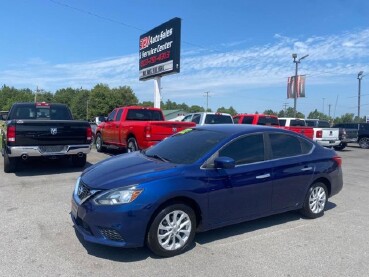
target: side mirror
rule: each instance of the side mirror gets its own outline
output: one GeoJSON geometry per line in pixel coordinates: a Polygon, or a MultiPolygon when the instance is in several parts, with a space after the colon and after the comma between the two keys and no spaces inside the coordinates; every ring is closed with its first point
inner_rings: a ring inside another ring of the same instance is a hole
{"type": "Polygon", "coordinates": [[[0,120],[1,120],[5,121],[7,119],[7,115],[5,114],[1,114],[0,120]]]}
{"type": "Polygon", "coordinates": [[[219,157],[214,160],[214,167],[220,169],[230,169],[235,168],[235,160],[229,157],[219,157]]]}

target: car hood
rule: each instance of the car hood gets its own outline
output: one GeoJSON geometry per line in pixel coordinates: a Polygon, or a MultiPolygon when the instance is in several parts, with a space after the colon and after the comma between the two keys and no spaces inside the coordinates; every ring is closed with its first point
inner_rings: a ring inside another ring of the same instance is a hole
{"type": "Polygon", "coordinates": [[[132,152],[134,153],[124,154],[112,157],[102,161],[90,167],[84,171],[81,177],[83,182],[89,187],[95,189],[110,189],[132,185],[150,181],[154,179],[157,180],[158,178],[174,176],[179,174],[177,169],[178,165],[149,158],[139,152],[132,152]]]}

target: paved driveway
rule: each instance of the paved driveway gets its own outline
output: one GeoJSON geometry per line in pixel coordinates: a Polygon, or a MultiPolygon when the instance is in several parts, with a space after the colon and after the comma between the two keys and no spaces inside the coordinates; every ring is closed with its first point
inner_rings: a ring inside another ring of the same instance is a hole
{"type": "MultiPolygon", "coordinates": [[[[22,165],[21,170],[15,174],[3,174],[3,159],[0,160],[0,216],[1,220],[0,229],[0,276],[240,276],[369,276],[369,182],[368,163],[369,151],[355,147],[349,147],[339,153],[343,157],[344,187],[341,193],[330,199],[325,216],[316,220],[302,219],[298,213],[291,212],[203,233],[197,234],[193,248],[184,254],[172,258],[160,259],[154,256],[146,248],[134,249],[119,249],[85,243],[76,236],[69,216],[71,194],[80,171],[74,168],[66,162],[39,162],[22,165]]],[[[93,164],[109,156],[93,150],[88,157],[88,163],[93,164]]]]}

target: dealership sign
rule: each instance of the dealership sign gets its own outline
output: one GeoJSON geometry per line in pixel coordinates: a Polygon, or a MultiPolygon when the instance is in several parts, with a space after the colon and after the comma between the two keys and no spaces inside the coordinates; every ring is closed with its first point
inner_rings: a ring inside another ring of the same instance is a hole
{"type": "Polygon", "coordinates": [[[140,36],[139,47],[139,80],[146,80],[157,76],[161,76],[174,73],[180,73],[180,46],[181,24],[181,18],[174,18],[140,36]]]}

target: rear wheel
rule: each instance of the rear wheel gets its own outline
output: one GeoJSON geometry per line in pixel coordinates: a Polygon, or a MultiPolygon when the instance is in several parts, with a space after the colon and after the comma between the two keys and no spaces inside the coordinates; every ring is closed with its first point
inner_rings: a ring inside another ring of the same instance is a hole
{"type": "Polygon", "coordinates": [[[359,140],[359,145],[360,147],[365,149],[369,149],[369,139],[368,137],[364,137],[359,140]]]}
{"type": "Polygon", "coordinates": [[[345,143],[341,142],[339,145],[335,146],[334,145],[334,149],[340,151],[344,149],[347,145],[347,143],[345,143]]]}
{"type": "Polygon", "coordinates": [[[171,257],[183,253],[192,242],[195,235],[196,221],[196,217],[193,209],[186,205],[178,203],[166,207],[156,215],[149,229],[147,236],[147,245],[151,251],[160,256],[165,257],[171,257]]]}
{"type": "Polygon", "coordinates": [[[16,171],[17,162],[17,158],[13,158],[9,157],[7,153],[4,153],[4,172],[7,173],[11,173],[16,171]]]}
{"type": "Polygon", "coordinates": [[[102,137],[100,133],[99,132],[96,136],[95,142],[96,146],[97,153],[98,152],[102,152],[104,150],[102,137]]]}
{"type": "Polygon", "coordinates": [[[128,154],[130,152],[138,151],[139,150],[138,147],[136,139],[133,137],[132,137],[128,139],[127,144],[127,150],[128,154]]]}
{"type": "Polygon", "coordinates": [[[84,167],[86,163],[87,158],[86,154],[81,155],[83,156],[73,155],[72,158],[72,164],[75,166],[80,167],[84,167]]]}
{"type": "Polygon", "coordinates": [[[306,196],[304,204],[302,210],[301,208],[301,213],[305,216],[312,219],[317,218],[323,215],[326,203],[327,203],[328,195],[326,186],[322,183],[321,182],[317,182],[311,186],[306,196]]]}

